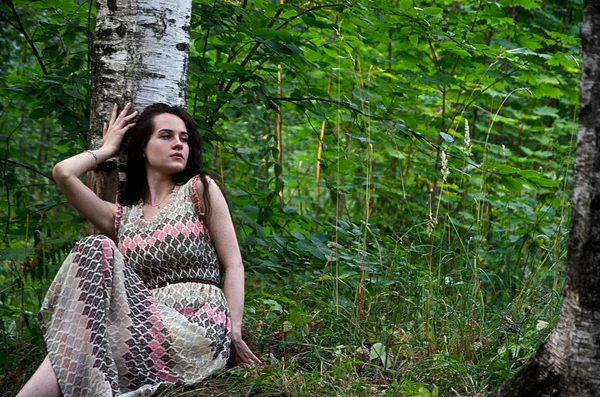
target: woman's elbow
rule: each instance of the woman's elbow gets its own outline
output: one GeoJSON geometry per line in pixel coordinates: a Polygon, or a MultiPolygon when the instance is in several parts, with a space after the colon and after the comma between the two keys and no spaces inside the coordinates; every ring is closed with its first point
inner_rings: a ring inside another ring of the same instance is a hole
{"type": "Polygon", "coordinates": [[[229,263],[224,265],[224,269],[225,273],[229,272],[230,274],[236,272],[243,274],[245,270],[242,261],[234,261],[236,262],[229,263]]]}
{"type": "Polygon", "coordinates": [[[58,162],[54,167],[52,171],[52,174],[55,181],[58,182],[66,180],[69,176],[69,174],[65,168],[63,162],[58,162]]]}

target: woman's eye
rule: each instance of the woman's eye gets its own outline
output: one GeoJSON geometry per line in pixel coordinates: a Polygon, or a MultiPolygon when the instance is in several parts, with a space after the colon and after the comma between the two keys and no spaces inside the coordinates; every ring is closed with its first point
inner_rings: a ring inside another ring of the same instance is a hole
{"type": "Polygon", "coordinates": [[[188,137],[183,137],[182,136],[181,141],[187,143],[188,141],[188,137]]]}
{"type": "Polygon", "coordinates": [[[164,135],[160,137],[163,139],[169,139],[172,137],[169,135],[164,135]]]}

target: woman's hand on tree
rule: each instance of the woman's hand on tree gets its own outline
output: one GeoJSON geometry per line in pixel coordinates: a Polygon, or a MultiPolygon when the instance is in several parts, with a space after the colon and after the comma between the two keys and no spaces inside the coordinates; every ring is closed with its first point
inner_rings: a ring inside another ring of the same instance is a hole
{"type": "Polygon", "coordinates": [[[115,104],[112,111],[111,117],[108,123],[105,122],[103,126],[103,138],[104,146],[110,148],[115,155],[118,152],[124,136],[127,131],[135,125],[135,123],[129,123],[137,114],[137,110],[130,114],[128,114],[131,108],[131,103],[128,103],[119,114],[118,111],[118,105],[115,104]]]}
{"type": "Polygon", "coordinates": [[[245,342],[241,339],[233,339],[231,343],[231,361],[233,365],[237,365],[243,367],[248,367],[254,364],[262,364],[262,362],[254,355],[245,342]]]}

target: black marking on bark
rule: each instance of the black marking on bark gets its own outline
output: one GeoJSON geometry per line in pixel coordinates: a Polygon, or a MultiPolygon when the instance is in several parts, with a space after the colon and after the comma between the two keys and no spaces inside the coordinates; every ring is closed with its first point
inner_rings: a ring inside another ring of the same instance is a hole
{"type": "Polygon", "coordinates": [[[139,25],[145,28],[150,29],[154,32],[154,34],[156,37],[164,35],[165,32],[167,27],[163,20],[160,20],[155,23],[142,23],[139,25]]]}
{"type": "Polygon", "coordinates": [[[119,37],[123,37],[126,34],[127,30],[124,24],[121,24],[117,27],[116,31],[119,36],[119,37]]]}
{"type": "Polygon", "coordinates": [[[95,37],[97,39],[103,40],[106,39],[112,35],[112,29],[110,28],[106,28],[104,29],[100,29],[96,32],[95,37]]]}
{"type": "Polygon", "coordinates": [[[600,194],[595,194],[592,199],[590,205],[590,212],[591,218],[590,227],[588,230],[588,242],[587,246],[584,250],[585,253],[589,255],[593,254],[597,255],[600,251],[600,224],[599,226],[600,218],[600,194]]]}
{"type": "Polygon", "coordinates": [[[175,24],[176,23],[176,19],[170,18],[172,19],[168,19],[168,22],[172,24],[175,24]]]}
{"type": "MultiPolygon", "coordinates": [[[[584,243],[579,252],[580,256],[576,264],[576,271],[569,273],[573,286],[579,294],[579,302],[582,306],[595,307],[600,303],[600,297],[597,292],[600,285],[600,271],[598,271],[598,263],[600,263],[600,194],[595,193],[591,199],[589,206],[589,225],[584,236],[584,243]]],[[[593,181],[593,175],[588,178],[593,181]]],[[[578,215],[574,212],[574,218],[578,215]]]]}
{"type": "Polygon", "coordinates": [[[591,213],[598,212],[596,211],[600,210],[600,195],[596,194],[591,201],[591,203],[590,207],[591,213]]]}
{"type": "Polygon", "coordinates": [[[157,73],[144,71],[140,73],[142,76],[157,79],[165,79],[166,77],[165,75],[157,73]]]}
{"type": "Polygon", "coordinates": [[[190,25],[184,25],[183,27],[182,25],[182,30],[189,33],[190,31],[190,25]]]}
{"type": "Polygon", "coordinates": [[[189,47],[189,44],[187,43],[178,43],[176,46],[177,50],[182,51],[187,51],[189,47]]]}
{"type": "Polygon", "coordinates": [[[118,7],[117,6],[117,0],[108,0],[107,2],[107,6],[110,11],[113,12],[117,11],[118,7]]]}
{"type": "Polygon", "coordinates": [[[105,80],[113,82],[115,80],[111,77],[107,77],[110,76],[117,74],[117,72],[113,69],[112,69],[105,66],[104,67],[102,70],[103,75],[102,80],[105,80]]]}
{"type": "Polygon", "coordinates": [[[97,47],[103,55],[110,55],[115,53],[118,51],[111,45],[99,44],[97,47]]]}

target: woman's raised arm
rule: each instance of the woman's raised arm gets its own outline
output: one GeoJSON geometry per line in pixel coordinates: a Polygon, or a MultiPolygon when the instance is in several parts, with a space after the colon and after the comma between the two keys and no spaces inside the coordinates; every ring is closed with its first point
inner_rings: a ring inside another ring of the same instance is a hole
{"type": "Polygon", "coordinates": [[[53,170],[53,175],[59,187],[71,204],[103,234],[111,238],[116,239],[114,224],[116,211],[116,205],[101,199],[79,179],[82,174],[90,170],[100,163],[115,155],[119,150],[124,135],[134,124],[128,124],[130,120],[136,116],[137,111],[127,115],[132,106],[128,103],[119,114],[115,103],[109,123],[104,123],[103,133],[104,142],[102,147],[91,152],[87,151],[64,160],[56,164],[53,170]]]}

